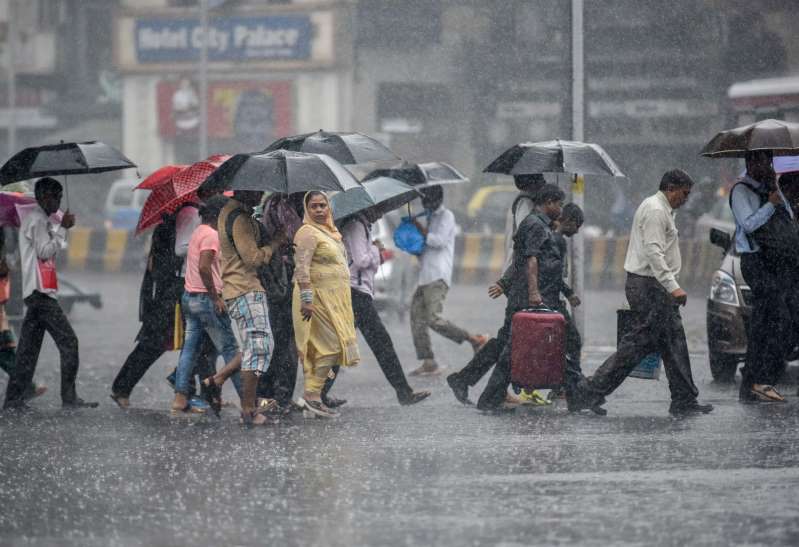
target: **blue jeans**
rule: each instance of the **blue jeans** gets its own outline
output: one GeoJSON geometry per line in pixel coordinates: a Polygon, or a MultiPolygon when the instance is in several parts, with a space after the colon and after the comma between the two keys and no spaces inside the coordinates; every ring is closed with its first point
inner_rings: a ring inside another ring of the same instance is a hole
{"type": "MultiPolygon", "coordinates": [[[[175,391],[188,396],[190,389],[189,385],[195,361],[196,354],[200,350],[203,333],[207,333],[217,352],[221,354],[226,364],[236,357],[239,351],[238,343],[233,332],[229,316],[217,314],[212,301],[206,293],[194,293],[184,292],[182,299],[182,308],[186,321],[185,338],[177,369],[175,391]]],[[[237,390],[239,389],[239,374],[235,373],[233,380],[237,390]]],[[[213,356],[213,362],[217,359],[213,356]]]]}

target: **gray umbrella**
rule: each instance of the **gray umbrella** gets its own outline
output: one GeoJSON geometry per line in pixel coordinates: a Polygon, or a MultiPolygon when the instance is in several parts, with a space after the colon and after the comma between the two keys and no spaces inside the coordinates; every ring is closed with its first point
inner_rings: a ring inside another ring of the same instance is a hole
{"type": "Polygon", "coordinates": [[[616,177],[626,177],[612,159],[599,145],[575,141],[557,140],[529,143],[520,143],[508,149],[485,168],[484,172],[514,175],[553,173],[567,173],[577,175],[594,175],[616,177]]]}
{"type": "Polygon", "coordinates": [[[469,182],[468,178],[455,168],[449,164],[442,162],[414,163],[404,162],[396,165],[376,168],[363,178],[364,181],[379,177],[390,177],[400,180],[417,188],[424,188],[437,185],[459,184],[469,182]]]}
{"type": "Polygon", "coordinates": [[[268,153],[246,154],[237,154],[224,163],[206,179],[200,188],[219,191],[232,190],[270,191],[289,194],[314,190],[327,191],[342,191],[361,186],[357,180],[339,163],[328,155],[278,150],[268,153]]]}
{"type": "Polygon", "coordinates": [[[720,132],[706,145],[700,154],[707,157],[717,158],[726,157],[744,157],[746,152],[759,150],[770,151],[776,156],[790,156],[799,154],[799,124],[771,119],[767,119],[748,125],[720,132]]]}
{"type": "Polygon", "coordinates": [[[364,182],[361,187],[355,188],[335,194],[331,199],[334,219],[337,221],[357,213],[375,207],[384,213],[395,209],[421,196],[419,192],[411,186],[394,178],[386,177],[378,177],[364,182]]]}

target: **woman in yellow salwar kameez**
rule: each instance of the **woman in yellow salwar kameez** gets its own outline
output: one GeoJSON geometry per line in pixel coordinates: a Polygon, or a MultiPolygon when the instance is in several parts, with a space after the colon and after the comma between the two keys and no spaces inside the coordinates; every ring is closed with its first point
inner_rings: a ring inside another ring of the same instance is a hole
{"type": "Polygon", "coordinates": [[[304,396],[299,402],[305,415],[326,418],[335,417],[339,414],[326,406],[322,400],[322,391],[326,381],[334,378],[339,366],[355,366],[360,360],[357,344],[349,283],[349,271],[346,252],[341,236],[334,224],[329,200],[323,192],[311,191],[304,198],[305,214],[303,226],[297,231],[294,240],[296,246],[295,257],[293,316],[296,343],[304,372],[304,396]]]}

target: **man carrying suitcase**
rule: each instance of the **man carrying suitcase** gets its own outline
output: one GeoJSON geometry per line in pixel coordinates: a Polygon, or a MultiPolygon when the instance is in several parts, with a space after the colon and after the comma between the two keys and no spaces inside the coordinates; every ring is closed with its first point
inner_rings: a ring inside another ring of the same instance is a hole
{"type": "Polygon", "coordinates": [[[663,358],[672,400],[669,412],[675,416],[713,411],[712,404],[700,405],[697,400],[698,390],[693,381],[686,338],[678,306],[686,305],[687,295],[678,282],[681,265],[678,234],[674,221],[674,211],[686,203],[694,181],[682,170],[676,169],[664,173],[657,193],[643,201],[635,213],[624,267],[627,273],[625,292],[631,309],[638,316],[635,325],[624,335],[615,353],[608,358],[590,379],[581,382],[578,389],[579,405],[584,408],[595,408],[604,403],[604,398],[615,390],[646,355],[659,351],[663,358]]]}
{"type": "Polygon", "coordinates": [[[556,185],[547,184],[536,194],[535,209],[520,224],[514,236],[513,252],[514,256],[513,264],[506,274],[503,288],[507,296],[504,324],[497,334],[497,342],[502,349],[497,363],[477,404],[478,409],[486,411],[501,411],[507,389],[510,383],[511,359],[510,331],[514,314],[526,308],[544,306],[554,309],[558,307],[562,285],[563,258],[552,228],[552,222],[560,217],[565,195],[556,185]]]}

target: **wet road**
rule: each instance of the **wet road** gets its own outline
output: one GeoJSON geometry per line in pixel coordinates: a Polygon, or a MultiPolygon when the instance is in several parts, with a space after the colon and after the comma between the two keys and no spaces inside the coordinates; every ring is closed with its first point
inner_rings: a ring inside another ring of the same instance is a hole
{"type": "MultiPolygon", "coordinates": [[[[108,398],[108,386],[131,347],[135,330],[137,277],[84,275],[75,280],[104,294],[106,309],[100,313],[78,306],[71,317],[81,340],[80,394],[101,403],[101,409],[69,412],[59,409],[56,355],[49,343],[43,352],[37,379],[52,387],[46,396],[35,402],[36,412],[22,417],[0,414],[0,545],[538,545],[565,544],[600,545],[794,545],[799,544],[799,406],[792,386],[789,405],[744,407],[736,402],[734,389],[710,383],[704,344],[704,305],[699,294],[684,313],[701,397],[717,405],[714,414],[683,420],[669,418],[667,382],[630,380],[610,398],[607,417],[568,414],[563,408],[532,408],[504,417],[485,416],[457,404],[442,379],[415,380],[414,385],[435,391],[431,400],[411,408],[399,407],[367,348],[361,366],[342,375],[333,394],[351,400],[335,422],[288,420],[275,427],[243,431],[233,410],[228,408],[222,418],[171,418],[167,411],[171,394],[163,378],[176,361],[176,354],[161,358],[134,393],[132,410],[122,413],[108,398]]],[[[585,370],[594,370],[614,342],[615,312],[621,293],[591,293],[587,299],[589,328],[585,370]]],[[[471,329],[487,332],[501,320],[501,304],[483,297],[483,289],[454,288],[445,312],[471,329]]],[[[468,360],[468,349],[435,340],[440,360],[457,369],[468,360]]],[[[415,365],[407,325],[389,324],[407,370],[415,365]]]]}

